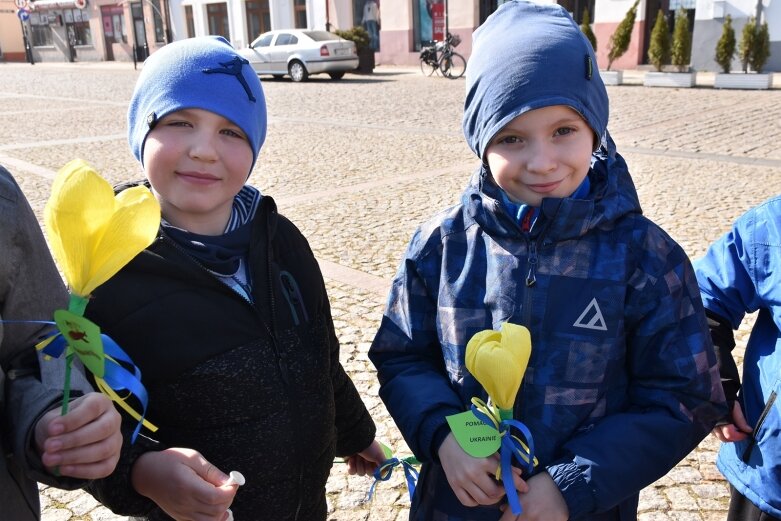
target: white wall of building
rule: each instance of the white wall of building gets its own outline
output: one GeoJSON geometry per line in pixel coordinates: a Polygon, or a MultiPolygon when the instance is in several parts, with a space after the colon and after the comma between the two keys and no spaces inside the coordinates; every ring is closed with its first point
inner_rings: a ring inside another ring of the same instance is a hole
{"type": "MultiPolygon", "coordinates": [[[[211,3],[227,3],[228,11],[228,21],[230,33],[230,41],[237,48],[245,47],[256,35],[247,35],[246,13],[244,0],[172,0],[170,4],[171,13],[172,33],[175,40],[187,37],[187,31],[185,15],[185,5],[192,5],[195,32],[194,36],[201,36],[209,34],[206,6],[211,3]]],[[[269,4],[272,29],[294,28],[294,15],[293,0],[271,0],[269,4]]],[[[307,28],[314,29],[324,29],[326,20],[325,0],[307,0],[307,28]]],[[[347,7],[351,9],[351,4],[346,1],[347,7]]]]}
{"type": "MultiPolygon", "coordinates": [[[[715,51],[717,43],[722,33],[722,27],[726,15],[730,15],[737,42],[739,42],[743,27],[751,16],[755,16],[757,9],[757,0],[697,0],[695,14],[691,65],[695,70],[720,72],[720,68],[715,61],[715,51]]],[[[781,71],[781,3],[767,0],[762,0],[762,21],[768,21],[771,44],[771,55],[763,71],[781,71]]],[[[740,71],[742,66],[736,57],[732,65],[732,71],[740,71]]]]}

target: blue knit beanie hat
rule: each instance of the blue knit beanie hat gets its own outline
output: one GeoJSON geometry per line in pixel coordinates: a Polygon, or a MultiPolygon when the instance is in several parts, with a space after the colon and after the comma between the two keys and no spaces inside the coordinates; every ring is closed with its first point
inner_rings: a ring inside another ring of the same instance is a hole
{"type": "Polygon", "coordinates": [[[131,99],[128,111],[128,140],[134,156],[143,164],[143,150],[146,137],[160,119],[173,112],[189,108],[204,109],[224,117],[240,127],[246,135],[253,154],[253,167],[265,138],[267,125],[267,116],[264,94],[257,75],[246,60],[221,36],[208,36],[175,41],[154,52],[145,62],[131,99]]]}
{"type": "Polygon", "coordinates": [[[481,159],[491,139],[512,120],[525,112],[552,105],[566,105],[577,111],[594,131],[599,143],[607,128],[609,109],[607,93],[599,74],[597,63],[592,47],[570,15],[557,4],[538,4],[523,0],[511,0],[500,7],[474,32],[472,52],[466,72],[466,97],[462,126],[467,142],[475,154],[481,159]]]}

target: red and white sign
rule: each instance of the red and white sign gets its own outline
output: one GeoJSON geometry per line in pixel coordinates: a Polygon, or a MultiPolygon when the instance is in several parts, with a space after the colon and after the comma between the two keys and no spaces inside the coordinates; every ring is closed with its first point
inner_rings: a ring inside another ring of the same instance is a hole
{"type": "Polygon", "coordinates": [[[432,39],[438,41],[445,41],[445,5],[443,0],[432,4],[432,39]]]}
{"type": "Polygon", "coordinates": [[[26,8],[28,4],[28,0],[14,0],[17,9],[22,9],[26,8]]]}
{"type": "Polygon", "coordinates": [[[85,8],[87,4],[87,0],[74,0],[74,6],[80,9],[84,9],[85,8]]]}

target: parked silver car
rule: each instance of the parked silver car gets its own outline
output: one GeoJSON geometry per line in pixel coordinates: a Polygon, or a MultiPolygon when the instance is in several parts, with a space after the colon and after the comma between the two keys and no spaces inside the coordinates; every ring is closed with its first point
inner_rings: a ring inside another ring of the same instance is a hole
{"type": "Polygon", "coordinates": [[[343,39],[332,33],[320,30],[276,30],[263,33],[246,48],[239,51],[250,63],[254,70],[259,74],[272,74],[276,79],[288,74],[294,82],[305,81],[310,74],[327,73],[333,79],[341,79],[347,71],[357,69],[359,60],[354,42],[343,39]]]}

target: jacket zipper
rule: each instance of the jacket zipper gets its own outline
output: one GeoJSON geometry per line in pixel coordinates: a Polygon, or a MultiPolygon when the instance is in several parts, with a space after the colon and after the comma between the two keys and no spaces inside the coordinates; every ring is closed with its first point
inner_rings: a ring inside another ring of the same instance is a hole
{"type": "Polygon", "coordinates": [[[529,241],[529,254],[527,262],[529,266],[529,270],[527,274],[526,281],[526,287],[532,287],[536,282],[536,272],[538,259],[537,254],[537,241],[529,241]]]}
{"type": "Polygon", "coordinates": [[[742,459],[744,463],[748,464],[752,452],[757,443],[756,435],[761,428],[768,414],[772,408],[776,399],[777,394],[776,391],[772,391],[764,408],[753,430],[752,431],[750,440],[743,454],[742,459]]]}

